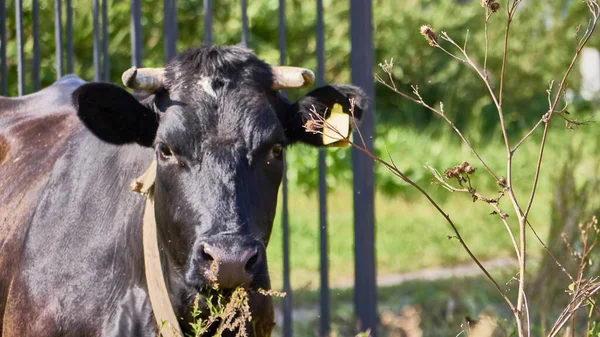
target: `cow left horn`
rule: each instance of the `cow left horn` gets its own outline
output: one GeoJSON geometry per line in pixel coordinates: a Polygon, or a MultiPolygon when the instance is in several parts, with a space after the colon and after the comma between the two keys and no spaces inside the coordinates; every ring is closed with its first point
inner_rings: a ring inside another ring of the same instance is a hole
{"type": "Polygon", "coordinates": [[[310,86],[314,83],[314,74],[311,70],[304,68],[285,66],[276,66],[272,67],[273,75],[273,84],[271,88],[272,90],[295,89],[300,88],[304,88],[310,86]]]}
{"type": "Polygon", "coordinates": [[[164,73],[165,72],[164,68],[142,68],[132,67],[123,73],[122,77],[122,81],[125,86],[132,89],[146,91],[154,91],[162,87],[163,87],[164,73]]]}

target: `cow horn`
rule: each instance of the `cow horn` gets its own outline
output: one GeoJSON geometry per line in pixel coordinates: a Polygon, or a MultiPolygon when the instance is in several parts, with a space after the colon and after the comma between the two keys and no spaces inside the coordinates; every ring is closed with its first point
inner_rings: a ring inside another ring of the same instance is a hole
{"type": "Polygon", "coordinates": [[[164,73],[165,72],[164,68],[142,68],[132,67],[123,73],[122,77],[122,81],[125,86],[132,89],[146,91],[154,91],[162,87],[163,87],[164,73]]]}
{"type": "Polygon", "coordinates": [[[271,89],[276,90],[291,89],[304,88],[310,86],[314,83],[314,74],[311,70],[304,68],[285,66],[276,66],[272,67],[273,75],[273,84],[271,89]]]}

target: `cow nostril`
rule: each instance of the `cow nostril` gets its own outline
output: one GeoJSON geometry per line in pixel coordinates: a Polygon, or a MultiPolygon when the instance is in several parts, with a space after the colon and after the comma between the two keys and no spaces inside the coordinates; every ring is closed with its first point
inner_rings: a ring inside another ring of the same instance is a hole
{"type": "Polygon", "coordinates": [[[201,256],[203,260],[210,262],[214,261],[214,258],[211,253],[209,248],[206,246],[205,245],[201,251],[201,256]]]}
{"type": "Polygon", "coordinates": [[[245,268],[246,272],[250,273],[251,275],[251,272],[257,264],[259,259],[258,249],[254,248],[253,252],[250,254],[252,254],[248,260],[247,260],[245,268]]]}

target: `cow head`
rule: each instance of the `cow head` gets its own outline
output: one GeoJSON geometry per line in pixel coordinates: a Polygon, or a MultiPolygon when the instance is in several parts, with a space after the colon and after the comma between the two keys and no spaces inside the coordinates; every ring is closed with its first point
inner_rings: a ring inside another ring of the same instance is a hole
{"type": "Polygon", "coordinates": [[[249,50],[239,46],[229,47],[202,46],[180,54],[163,69],[130,69],[122,78],[128,87],[148,92],[147,98],[139,99],[120,87],[105,83],[91,83],[83,85],[72,96],[82,122],[102,140],[115,144],[135,143],[155,149],[157,168],[155,187],[155,212],[159,234],[159,240],[167,254],[170,264],[174,264],[186,286],[201,291],[211,284],[211,265],[217,261],[216,280],[220,287],[226,289],[242,285],[253,289],[270,288],[265,249],[269,241],[276,208],[277,195],[283,172],[283,157],[286,147],[297,142],[323,147],[322,135],[306,132],[303,126],[310,119],[311,111],[329,115],[335,105],[349,115],[351,97],[355,102],[354,116],[360,120],[366,103],[365,93],[357,87],[341,85],[328,85],[316,89],[296,102],[290,102],[278,90],[312,85],[313,75],[309,70],[289,67],[272,67],[260,60],[249,50]]]}

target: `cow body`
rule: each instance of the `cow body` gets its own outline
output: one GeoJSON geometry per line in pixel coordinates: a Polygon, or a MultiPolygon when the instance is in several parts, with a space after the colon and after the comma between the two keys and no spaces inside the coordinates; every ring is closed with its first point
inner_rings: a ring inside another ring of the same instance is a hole
{"type": "Polygon", "coordinates": [[[117,146],[101,141],[82,126],[71,103],[71,92],[84,82],[73,77],[69,77],[36,94],[13,100],[0,99],[0,107],[15,104],[2,112],[0,135],[8,145],[8,151],[0,168],[0,212],[3,221],[1,231],[0,270],[9,271],[0,275],[0,301],[4,306],[1,324],[3,336],[149,336],[156,331],[151,309],[146,295],[141,244],[141,222],[144,200],[126,188],[137,173],[141,173],[152,159],[152,150],[133,145],[117,146]]]}
{"type": "MultiPolygon", "coordinates": [[[[349,98],[355,98],[359,118],[366,99],[361,90],[347,86],[328,86],[317,89],[295,104],[278,95],[274,70],[242,47],[200,47],[182,54],[149,81],[155,87],[141,100],[120,88],[107,83],[87,83],[70,74],[41,92],[19,98],[0,98],[0,336],[156,336],[157,328],[146,285],[142,239],[142,221],[145,199],[130,190],[130,182],[144,171],[156,159],[155,214],[163,273],[172,307],[185,334],[190,332],[191,308],[197,295],[205,296],[211,287],[220,286],[225,292],[241,286],[249,290],[253,322],[247,327],[250,336],[268,336],[274,323],[271,298],[258,294],[259,289],[270,289],[265,250],[269,240],[283,168],[281,155],[285,146],[299,141],[318,146],[322,144],[318,135],[304,133],[303,125],[315,111],[325,114],[337,103],[349,114],[349,98]]],[[[206,303],[200,300],[200,308],[206,318],[206,303]]]]}

